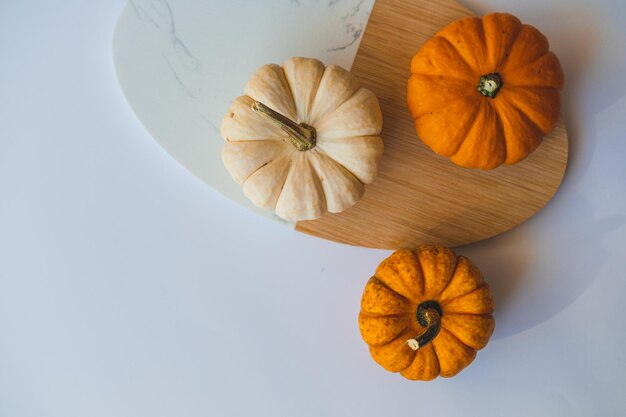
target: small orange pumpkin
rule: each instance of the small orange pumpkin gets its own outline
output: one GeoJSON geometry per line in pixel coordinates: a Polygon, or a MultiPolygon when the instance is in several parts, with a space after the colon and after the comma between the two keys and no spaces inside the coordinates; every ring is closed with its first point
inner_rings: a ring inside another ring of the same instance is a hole
{"type": "Polygon", "coordinates": [[[559,119],[561,106],[560,93],[564,85],[564,76],[558,58],[550,51],[547,38],[534,27],[520,22],[515,16],[503,13],[493,13],[480,18],[470,17],[452,22],[424,44],[412,60],[407,99],[418,136],[436,153],[450,158],[456,164],[469,168],[492,169],[502,164],[514,164],[524,159],[539,146],[544,136],[554,128],[559,119]]]}
{"type": "Polygon", "coordinates": [[[421,246],[415,251],[407,249],[396,251],[379,265],[374,276],[367,283],[362,297],[359,325],[362,338],[369,346],[371,355],[376,362],[390,372],[400,372],[405,378],[413,380],[432,380],[438,376],[447,377],[454,376],[473,361],[478,350],[486,346],[495,326],[492,315],[494,304],[492,295],[479,270],[465,257],[456,255],[448,248],[440,246],[421,246]]]}

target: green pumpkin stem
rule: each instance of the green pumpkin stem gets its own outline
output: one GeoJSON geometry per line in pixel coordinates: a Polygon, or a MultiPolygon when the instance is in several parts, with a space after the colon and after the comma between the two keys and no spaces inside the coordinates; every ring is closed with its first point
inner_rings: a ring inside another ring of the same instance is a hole
{"type": "Polygon", "coordinates": [[[481,94],[487,97],[495,98],[500,89],[502,88],[503,84],[501,76],[497,73],[489,73],[491,74],[486,74],[480,77],[479,83],[477,89],[481,94]]]}
{"type": "Polygon", "coordinates": [[[441,323],[442,311],[440,305],[434,301],[427,301],[419,304],[417,311],[417,320],[426,330],[420,335],[414,338],[407,340],[407,343],[412,350],[417,350],[425,346],[434,340],[438,334],[441,328],[441,323]]]}
{"type": "Polygon", "coordinates": [[[277,125],[288,134],[295,147],[300,151],[305,151],[314,148],[316,144],[316,131],[313,127],[303,123],[299,124],[270,108],[264,104],[255,100],[251,106],[252,110],[256,113],[268,119],[277,125]]]}

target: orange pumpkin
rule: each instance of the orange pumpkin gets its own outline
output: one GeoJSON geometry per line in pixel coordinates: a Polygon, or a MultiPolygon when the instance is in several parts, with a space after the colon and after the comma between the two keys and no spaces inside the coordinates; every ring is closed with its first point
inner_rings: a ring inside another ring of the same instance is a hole
{"type": "Polygon", "coordinates": [[[492,316],[494,304],[489,286],[485,283],[480,272],[467,258],[455,255],[452,250],[441,246],[421,246],[415,251],[406,249],[397,251],[380,264],[374,276],[367,283],[362,298],[359,325],[362,337],[369,346],[371,355],[375,361],[388,371],[401,373],[405,378],[413,380],[432,380],[438,376],[447,377],[454,376],[473,361],[477,351],[486,345],[495,327],[495,322],[492,316]]]}
{"type": "Polygon", "coordinates": [[[493,13],[480,18],[470,17],[452,22],[424,44],[412,60],[407,99],[417,132],[422,141],[438,154],[448,157],[456,164],[469,168],[492,169],[502,164],[514,164],[524,159],[539,146],[544,136],[554,128],[560,116],[561,102],[560,93],[564,85],[564,76],[558,58],[550,51],[547,38],[534,27],[520,22],[515,16],[503,13],[493,13]]]}

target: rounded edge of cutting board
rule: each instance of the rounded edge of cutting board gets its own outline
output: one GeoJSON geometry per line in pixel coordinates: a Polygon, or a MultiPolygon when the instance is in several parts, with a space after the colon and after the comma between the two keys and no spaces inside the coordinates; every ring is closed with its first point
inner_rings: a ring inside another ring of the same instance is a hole
{"type": "Polygon", "coordinates": [[[377,0],[351,70],[361,81],[363,86],[372,90],[379,98],[384,119],[383,137],[385,149],[377,180],[367,188],[363,199],[350,209],[338,214],[327,214],[317,220],[297,222],[295,229],[314,236],[351,245],[383,249],[394,249],[428,243],[436,243],[454,247],[479,241],[506,232],[527,220],[542,209],[557,192],[565,174],[568,156],[567,132],[562,118],[536,151],[523,161],[511,166],[502,166],[490,172],[459,167],[428,149],[416,135],[411,117],[406,108],[406,81],[408,77],[410,59],[423,43],[449,22],[473,14],[454,0],[377,0]]]}

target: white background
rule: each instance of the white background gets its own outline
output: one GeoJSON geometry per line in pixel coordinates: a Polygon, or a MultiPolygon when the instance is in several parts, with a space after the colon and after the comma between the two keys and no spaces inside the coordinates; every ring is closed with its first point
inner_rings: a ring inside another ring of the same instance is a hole
{"type": "Polygon", "coordinates": [[[476,261],[495,291],[497,328],[492,340],[472,365],[453,379],[418,384],[386,372],[372,361],[358,331],[357,318],[362,288],[376,266],[389,252],[348,247],[302,235],[252,213],[221,196],[180,166],[151,138],[128,106],[116,80],[111,51],[113,29],[126,2],[59,1],[0,2],[0,385],[0,417],[141,416],[370,416],[405,415],[461,416],[621,416],[626,412],[626,327],[623,302],[626,290],[626,162],[625,3],[618,1],[470,1],[465,3],[478,13],[509,10],[547,34],[567,73],[564,110],[570,135],[570,163],[563,186],[552,202],[530,221],[495,239],[456,249],[476,261]]]}

